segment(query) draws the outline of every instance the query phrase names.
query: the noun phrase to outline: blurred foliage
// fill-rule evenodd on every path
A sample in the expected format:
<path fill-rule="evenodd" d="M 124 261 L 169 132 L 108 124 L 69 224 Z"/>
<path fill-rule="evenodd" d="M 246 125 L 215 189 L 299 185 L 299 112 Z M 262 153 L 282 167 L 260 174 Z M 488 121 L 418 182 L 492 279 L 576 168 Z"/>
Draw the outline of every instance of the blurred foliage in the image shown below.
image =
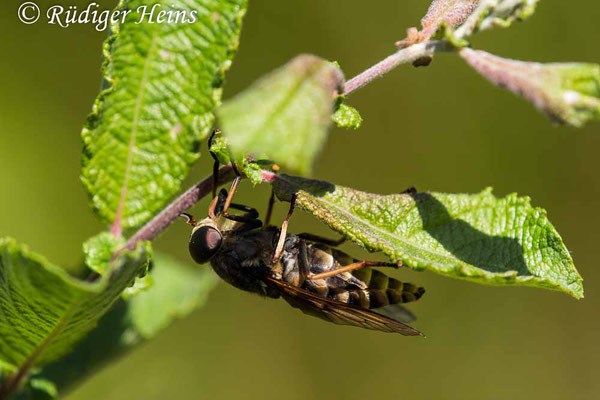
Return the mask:
<path fill-rule="evenodd" d="M 154 278 L 154 284 L 149 288 L 126 300 L 120 300 L 100 321 L 97 327 L 67 355 L 33 374 L 32 384 L 38 381 L 51 382 L 61 395 L 80 384 L 86 378 L 91 377 L 110 362 L 124 356 L 136 346 L 152 338 L 174 320 L 188 314 L 196 308 L 203 305 L 209 292 L 215 285 L 217 281 L 216 275 L 207 269 L 199 273 L 166 255 L 159 253 L 153 256 L 151 270 L 147 276 Z"/>
<path fill-rule="evenodd" d="M 337 66 L 323 59 L 310 55 L 300 55 L 281 67 L 265 75 L 255 82 L 250 87 L 224 103 L 217 111 L 220 126 L 236 160 L 243 159 L 249 154 L 275 161 L 283 167 L 302 174 L 310 173 L 316 156 L 321 150 L 326 140 L 334 105 L 332 93 L 340 89 L 345 78 Z"/>
<path fill-rule="evenodd" d="M 3 322 L 0 334 L 0 347 L 2 351 L 2 370 L 10 372 L 22 369 L 25 364 L 33 367 L 42 366 L 58 359 L 71 351 L 74 345 L 89 333 L 96 325 L 98 321 L 119 298 L 123 290 L 134 282 L 136 276 L 147 269 L 151 250 L 148 242 L 140 243 L 134 252 L 125 251 L 113 261 L 114 269 L 101 278 L 93 282 L 76 280 L 70 277 L 64 269 L 50 263 L 44 258 L 9 239 L 0 239 L 0 263 L 2 267 L 1 294 Z"/>
<path fill-rule="evenodd" d="M 427 287 L 428 297 L 414 306 L 418 319 L 414 326 L 428 333 L 427 340 L 416 340 L 331 325 L 302 315 L 282 302 L 266 301 L 221 284 L 205 306 L 73 391 L 67 399 L 176 398 L 282 398 L 347 398 L 399 396 L 428 399 L 531 398 L 593 398 L 600 390 L 596 357 L 600 344 L 597 339 L 600 278 L 595 271 L 597 239 L 594 228 L 600 224 L 597 195 L 600 191 L 598 123 L 579 129 L 551 126 L 546 118 L 509 93 L 487 84 L 457 57 L 439 55 L 427 69 L 404 66 L 348 97 L 364 118 L 363 127 L 352 136 L 339 129 L 333 131 L 312 175 L 369 192 L 394 193 L 413 185 L 422 191 L 475 192 L 491 184 L 500 196 L 514 191 L 532 196 L 534 204 L 544 207 L 569 247 L 586 283 L 586 300 L 577 302 L 555 293 L 517 288 L 492 288 L 411 271 L 399 271 L 396 276 Z M 106 33 L 97 33 L 92 26 L 73 26 L 65 29 L 40 23 L 25 26 L 15 18 L 19 2 L 13 0 L 0 4 L 3 62 L 0 67 L 3 91 L 0 97 L 0 180 L 7 192 L 1 197 L 0 234 L 15 237 L 60 265 L 81 265 L 81 242 L 104 228 L 88 208 L 87 196 L 79 181 L 81 143 L 79 132 L 100 85 L 100 49 Z M 225 86 L 225 98 L 232 96 L 258 77 L 300 53 L 309 52 L 340 61 L 348 78 L 394 51 L 393 43 L 404 36 L 404 27 L 415 26 L 424 14 L 428 2 L 380 0 L 376 5 L 355 0 L 291 0 L 284 2 L 253 0 L 243 30 L 240 49 Z M 539 60 L 600 62 L 593 38 L 599 36 L 596 21 L 600 4 L 586 1 L 543 0 L 532 18 L 507 30 L 492 30 L 473 37 L 473 45 L 504 57 Z M 156 247 L 186 261 L 189 228 L 182 223 L 171 228 L 157 242 Z M 236 200 L 264 210 L 269 194 L 267 185 L 253 187 L 245 181 Z M 289 224 L 292 232 L 309 231 L 329 236 L 333 233 L 299 211 Z M 211 164 L 205 157 L 194 168 L 188 185 L 210 173 Z M 379 258 L 347 243 L 343 248 L 357 257 Z M 283 218 L 288 206 L 279 205 L 273 221 Z M 199 216 L 206 214 L 206 200 L 193 211 Z M 111 8 L 116 2 L 98 1 L 103 8 Z M 41 9 L 55 3 L 39 0 Z"/>

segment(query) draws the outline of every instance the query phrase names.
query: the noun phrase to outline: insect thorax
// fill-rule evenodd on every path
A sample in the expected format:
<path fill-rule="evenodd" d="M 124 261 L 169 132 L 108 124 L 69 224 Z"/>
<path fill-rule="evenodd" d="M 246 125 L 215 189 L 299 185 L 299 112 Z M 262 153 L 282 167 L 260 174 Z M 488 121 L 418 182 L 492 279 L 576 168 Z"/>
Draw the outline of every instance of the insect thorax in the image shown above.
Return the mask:
<path fill-rule="evenodd" d="M 335 294 L 336 291 L 343 291 L 349 288 L 356 289 L 365 289 L 368 285 L 347 272 L 333 278 L 309 281 L 305 278 L 311 273 L 317 273 L 329 271 L 354 261 L 351 257 L 337 250 L 324 245 L 308 243 L 296 235 L 288 234 L 285 241 L 282 255 L 279 261 L 273 264 L 272 259 L 279 236 L 279 230 L 275 228 L 268 228 L 263 230 L 253 231 L 238 235 L 232 232 L 224 232 L 224 240 L 221 250 L 211 261 L 214 270 L 223 279 L 234 286 L 240 289 L 265 295 L 270 295 L 263 282 L 263 278 L 267 275 L 282 281 L 290 285 L 303 288 L 324 296 Z"/>

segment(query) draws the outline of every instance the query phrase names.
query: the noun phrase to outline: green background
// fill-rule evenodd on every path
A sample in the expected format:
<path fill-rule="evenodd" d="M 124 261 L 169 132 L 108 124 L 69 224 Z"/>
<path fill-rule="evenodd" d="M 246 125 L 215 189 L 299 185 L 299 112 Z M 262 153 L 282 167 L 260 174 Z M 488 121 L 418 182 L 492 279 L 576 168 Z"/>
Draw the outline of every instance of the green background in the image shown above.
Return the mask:
<path fill-rule="evenodd" d="M 404 66 L 352 95 L 347 102 L 360 110 L 365 122 L 357 133 L 334 129 L 316 165 L 314 177 L 376 193 L 399 192 L 414 184 L 419 190 L 474 193 L 491 184 L 498 196 L 513 192 L 532 197 L 534 205 L 543 206 L 563 237 L 584 279 L 586 298 L 579 302 L 561 293 L 536 289 L 488 287 L 423 273 L 400 271 L 395 276 L 427 287 L 427 294 L 411 308 L 420 316 L 414 325 L 429 336 L 424 340 L 331 325 L 303 315 L 279 301 L 263 300 L 220 283 L 205 307 L 172 325 L 169 329 L 70 392 L 67 399 L 121 399 L 338 398 L 503 399 L 507 398 L 582 399 L 597 398 L 600 387 L 598 376 L 600 276 L 596 269 L 598 256 L 600 123 L 593 123 L 582 130 L 553 126 L 527 102 L 486 82 L 454 55 L 441 55 L 427 69 Z M 1 3 L 0 128 L 0 235 L 11 235 L 60 265 L 73 268 L 81 262 L 81 242 L 103 228 L 87 206 L 87 195 L 79 181 L 80 130 L 100 85 L 101 44 L 106 34 L 86 25 L 63 29 L 40 21 L 32 26 L 19 23 L 16 12 L 21 1 L 9 0 Z M 427 0 L 393 0 L 250 0 L 239 52 L 228 78 L 225 97 L 238 92 L 259 76 L 301 52 L 313 53 L 339 62 L 349 78 L 394 51 L 393 41 L 403 38 L 405 28 L 416 25 L 428 6 Z M 472 45 L 502 56 L 526 60 L 600 62 L 598 50 L 600 2 L 543 0 L 532 19 L 506 30 L 496 30 L 478 35 Z M 163 234 L 155 246 L 186 262 L 189 229 L 181 222 Z M 242 184 L 239 200 L 264 210 L 269 188 Z M 298 211 L 289 229 L 329 234 L 323 227 Z M 188 185 L 210 173 L 210 159 L 203 156 L 187 181 Z M 347 243 L 343 248 L 360 258 L 366 254 Z M 199 217 L 206 213 L 207 201 L 201 202 L 194 211 Z M 286 206 L 279 204 L 276 219 L 282 219 Z M 101 8 L 111 8 L 116 2 L 100 0 Z M 57 2 L 37 1 L 42 10 Z M 89 4 L 70 0 L 62 5 Z"/>

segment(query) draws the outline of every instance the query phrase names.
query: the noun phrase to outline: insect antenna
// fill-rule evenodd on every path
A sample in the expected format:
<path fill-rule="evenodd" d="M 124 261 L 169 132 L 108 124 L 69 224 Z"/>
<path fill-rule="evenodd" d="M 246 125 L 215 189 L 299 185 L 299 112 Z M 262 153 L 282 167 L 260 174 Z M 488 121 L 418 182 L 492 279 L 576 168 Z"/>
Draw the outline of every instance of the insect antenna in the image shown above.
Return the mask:
<path fill-rule="evenodd" d="M 267 208 L 267 211 L 265 215 L 265 226 L 269 226 L 273 210 L 275 197 L 274 190 L 271 190 L 271 194 L 269 200 Z"/>

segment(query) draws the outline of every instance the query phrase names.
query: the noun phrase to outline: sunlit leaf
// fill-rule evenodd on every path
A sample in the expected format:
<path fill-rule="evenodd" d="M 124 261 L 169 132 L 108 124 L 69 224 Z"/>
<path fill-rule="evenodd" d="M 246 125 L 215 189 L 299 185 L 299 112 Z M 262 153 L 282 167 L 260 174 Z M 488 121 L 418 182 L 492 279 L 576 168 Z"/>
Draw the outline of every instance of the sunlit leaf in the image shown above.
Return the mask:
<path fill-rule="evenodd" d="M 420 270 L 429 270 L 440 274 L 486 284 L 535 286 L 559 290 L 578 298 L 583 297 L 582 281 L 561 238 L 549 221 L 544 210 L 530 206 L 530 199 L 512 194 L 499 199 L 488 190 L 472 195 L 464 194 L 420 193 L 413 192 L 385 195 L 371 194 L 324 182 L 282 175 L 271 180 L 276 193 L 281 200 L 290 201 L 292 193 L 297 193 L 297 205 L 337 231 L 370 251 L 382 251 L 394 261 L 401 260 L 406 266 Z"/>
<path fill-rule="evenodd" d="M 108 272 L 111 266 L 113 255 L 117 252 L 119 245 L 123 244 L 124 240 L 118 240 L 114 235 L 109 232 L 101 232 L 101 233 L 89 239 L 83 244 L 84 260 L 86 266 L 100 276 Z M 146 290 L 153 284 L 153 281 L 147 273 L 146 268 L 140 272 L 132 284 L 124 289 L 122 296 L 126 298 L 133 296 L 141 291 Z M 151 249 L 151 245 L 147 243 L 148 249 Z"/>
<path fill-rule="evenodd" d="M 261 166 L 270 165 L 274 164 L 270 161 L 265 159 L 254 159 L 250 163 L 246 157 L 242 157 L 242 159 L 237 161 L 236 165 L 243 175 L 250 180 L 254 184 L 262 183 L 262 170 Z M 220 164 L 223 165 L 230 163 L 230 153 L 227 139 L 221 135 L 219 135 L 214 137 L 210 149 L 213 155 L 218 159 Z"/>
<path fill-rule="evenodd" d="M 341 103 L 335 111 L 332 117 L 333 120 L 336 125 L 341 128 L 352 129 L 356 129 L 360 128 L 363 120 L 359 112 L 354 108 L 343 103 Z"/>
<path fill-rule="evenodd" d="M 104 221 L 126 228 L 138 226 L 149 219 L 177 192 L 191 165 L 198 157 L 198 142 L 207 135 L 214 121 L 213 111 L 220 101 L 224 75 L 237 48 L 242 16 L 245 11 L 246 0 L 121 0 L 117 8 L 129 11 L 124 23 L 111 25 L 112 33 L 104 45 L 105 62 L 103 68 L 104 90 L 99 94 L 82 132 L 84 146 L 82 179 L 91 197 L 93 207 Z M 144 5 L 151 9 L 155 4 L 162 11 L 171 9 L 187 11 L 196 11 L 197 22 L 191 23 L 149 23 L 146 16 L 143 23 L 138 23 Z"/>
<path fill-rule="evenodd" d="M 112 256 L 119 244 L 119 240 L 114 235 L 109 232 L 103 232 L 83 242 L 83 251 L 85 259 L 85 263 L 88 268 L 100 275 L 105 274 L 109 269 Z"/>
<path fill-rule="evenodd" d="M 315 158 L 325 141 L 333 110 L 335 92 L 343 82 L 343 76 L 340 70 L 333 64 L 310 54 L 297 57 L 284 66 L 261 78 L 250 87 L 225 103 L 218 111 L 220 125 L 235 158 L 240 159 L 247 155 L 269 159 L 285 167 L 303 174 L 309 173 Z"/>

